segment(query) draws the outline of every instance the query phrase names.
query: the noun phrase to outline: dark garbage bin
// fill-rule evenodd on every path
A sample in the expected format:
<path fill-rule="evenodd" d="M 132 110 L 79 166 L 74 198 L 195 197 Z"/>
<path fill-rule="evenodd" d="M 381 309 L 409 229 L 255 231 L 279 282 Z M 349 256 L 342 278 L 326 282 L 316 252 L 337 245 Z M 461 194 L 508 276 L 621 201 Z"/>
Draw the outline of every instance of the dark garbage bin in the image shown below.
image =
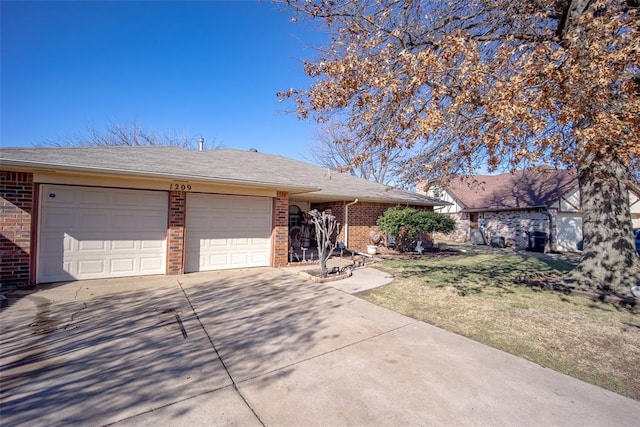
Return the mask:
<path fill-rule="evenodd" d="M 506 246 L 506 241 L 504 237 L 502 236 L 493 236 L 491 239 L 491 246 L 494 247 L 501 248 L 505 248 Z"/>
<path fill-rule="evenodd" d="M 527 249 L 530 251 L 544 253 L 546 244 L 548 239 L 546 232 L 538 231 L 533 232 L 529 233 L 529 244 Z"/>

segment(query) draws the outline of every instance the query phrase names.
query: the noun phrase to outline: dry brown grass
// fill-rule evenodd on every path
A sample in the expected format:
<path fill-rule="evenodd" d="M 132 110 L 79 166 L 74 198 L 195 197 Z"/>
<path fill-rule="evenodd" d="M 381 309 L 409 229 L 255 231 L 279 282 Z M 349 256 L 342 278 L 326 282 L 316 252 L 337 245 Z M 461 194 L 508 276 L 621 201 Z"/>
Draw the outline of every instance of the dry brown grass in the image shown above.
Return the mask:
<path fill-rule="evenodd" d="M 513 278 L 520 274 L 570 270 L 572 264 L 534 257 L 495 255 L 464 255 L 435 259 L 385 261 L 377 266 L 394 275 L 395 279 L 390 285 L 360 294 L 363 298 L 401 313 L 465 336 L 527 359 L 544 366 L 600 386 L 640 401 L 640 310 L 578 296 L 514 285 Z"/>

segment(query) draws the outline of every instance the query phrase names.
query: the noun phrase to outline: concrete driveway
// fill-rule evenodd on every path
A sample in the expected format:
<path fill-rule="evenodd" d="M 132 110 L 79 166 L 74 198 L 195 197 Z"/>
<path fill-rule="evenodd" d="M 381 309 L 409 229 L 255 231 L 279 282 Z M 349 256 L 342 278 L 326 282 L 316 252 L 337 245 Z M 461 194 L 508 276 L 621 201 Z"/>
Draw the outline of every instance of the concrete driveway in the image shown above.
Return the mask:
<path fill-rule="evenodd" d="M 36 292 L 10 295 L 10 305 L 0 312 L 1 426 L 115 425 L 119 426 L 210 425 L 324 426 L 329 425 L 458 425 L 525 426 L 529 425 L 636 426 L 640 420 L 640 403 L 376 306 L 326 284 L 316 284 L 300 278 L 291 270 L 265 268 L 155 277 L 86 281 L 42 287 Z M 359 276 L 364 286 L 384 274 L 367 269 L 355 272 L 349 287 L 355 289 Z"/>

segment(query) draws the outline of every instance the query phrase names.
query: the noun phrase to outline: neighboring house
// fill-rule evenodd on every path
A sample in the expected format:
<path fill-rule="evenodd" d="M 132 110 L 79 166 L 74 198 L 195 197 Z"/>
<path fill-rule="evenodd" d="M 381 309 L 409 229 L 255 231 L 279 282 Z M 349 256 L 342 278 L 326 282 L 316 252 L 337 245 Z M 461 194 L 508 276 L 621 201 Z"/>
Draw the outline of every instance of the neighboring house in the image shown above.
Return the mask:
<path fill-rule="evenodd" d="M 560 170 L 544 166 L 493 176 L 482 175 L 468 176 L 457 176 L 442 184 L 433 183 L 422 191 L 426 195 L 448 201 L 450 205 L 435 208 L 435 211 L 451 215 L 457 222 L 457 231 L 445 237 L 460 242 L 474 242 L 481 238 L 478 231 L 483 231 L 488 240 L 496 236 L 504 238 L 506 245 L 519 249 L 528 248 L 530 241 L 530 237 L 534 232 L 545 233 L 548 239 L 547 250 L 558 251 L 578 251 L 582 249 L 582 218 L 580 196 L 576 174 L 574 170 Z M 629 195 L 634 228 L 640 226 L 640 192 L 635 185 Z"/>
<path fill-rule="evenodd" d="M 431 209 L 444 203 L 426 196 L 396 189 L 285 157 L 230 149 L 188 151 L 173 147 L 95 147 L 87 148 L 0 148 L 0 229 L 2 236 L 0 247 L 0 285 L 52 282 L 70 280 L 156 274 L 172 274 L 219 269 L 286 265 L 289 260 L 289 226 L 300 219 L 300 211 L 331 209 L 349 233 L 338 236 L 350 249 L 365 250 L 377 219 L 388 207 L 399 204 Z"/>

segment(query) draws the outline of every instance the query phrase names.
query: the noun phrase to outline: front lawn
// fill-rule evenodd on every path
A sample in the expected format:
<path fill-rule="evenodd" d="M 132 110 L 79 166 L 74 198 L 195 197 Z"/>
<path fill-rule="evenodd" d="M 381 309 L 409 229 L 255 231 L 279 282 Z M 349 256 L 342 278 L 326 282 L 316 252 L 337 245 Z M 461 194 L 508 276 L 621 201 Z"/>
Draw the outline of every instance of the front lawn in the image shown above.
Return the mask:
<path fill-rule="evenodd" d="M 495 254 L 462 255 L 414 260 L 386 260 L 375 266 L 394 275 L 395 280 L 389 285 L 359 294 L 363 299 L 527 359 L 544 366 L 603 387 L 640 401 L 640 309 L 621 306 L 579 296 L 515 285 L 513 278 L 523 274 L 569 270 L 574 266 L 567 262 L 527 256 Z"/>

